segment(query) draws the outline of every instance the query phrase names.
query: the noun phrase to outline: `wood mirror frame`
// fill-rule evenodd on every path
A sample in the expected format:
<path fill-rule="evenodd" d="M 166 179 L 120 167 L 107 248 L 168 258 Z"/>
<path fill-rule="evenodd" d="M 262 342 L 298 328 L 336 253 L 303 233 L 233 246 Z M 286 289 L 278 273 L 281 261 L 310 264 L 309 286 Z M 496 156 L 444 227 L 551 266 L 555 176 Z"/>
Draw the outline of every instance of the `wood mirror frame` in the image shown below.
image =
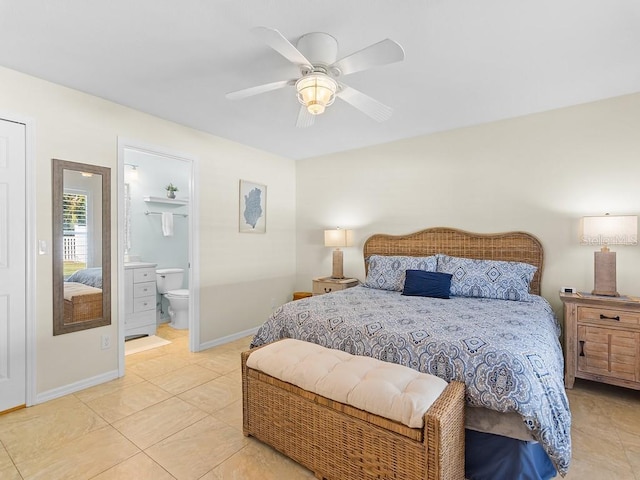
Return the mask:
<path fill-rule="evenodd" d="M 110 168 L 61 160 L 52 159 L 52 210 L 53 238 L 52 242 L 53 280 L 53 336 L 94 328 L 111 324 L 111 277 L 111 236 L 110 221 L 111 213 L 110 190 Z M 85 267 L 96 267 L 94 273 L 101 276 L 101 284 L 100 288 L 65 281 L 64 196 L 71 188 L 85 196 L 86 231 L 84 244 L 85 254 Z M 73 186 L 69 179 L 76 175 L 79 181 Z"/>

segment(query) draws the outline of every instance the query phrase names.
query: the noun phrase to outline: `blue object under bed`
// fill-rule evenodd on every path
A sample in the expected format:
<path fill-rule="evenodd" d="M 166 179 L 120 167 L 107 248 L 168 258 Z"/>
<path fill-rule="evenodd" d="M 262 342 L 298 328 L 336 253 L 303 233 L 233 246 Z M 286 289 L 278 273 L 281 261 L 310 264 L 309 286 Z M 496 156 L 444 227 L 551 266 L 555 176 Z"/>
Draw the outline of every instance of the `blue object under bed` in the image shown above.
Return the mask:
<path fill-rule="evenodd" d="M 547 480 L 555 477 L 557 472 L 547 454 L 538 442 L 529 442 L 471 430 L 467 429 L 465 437 L 465 475 L 468 480 Z"/>

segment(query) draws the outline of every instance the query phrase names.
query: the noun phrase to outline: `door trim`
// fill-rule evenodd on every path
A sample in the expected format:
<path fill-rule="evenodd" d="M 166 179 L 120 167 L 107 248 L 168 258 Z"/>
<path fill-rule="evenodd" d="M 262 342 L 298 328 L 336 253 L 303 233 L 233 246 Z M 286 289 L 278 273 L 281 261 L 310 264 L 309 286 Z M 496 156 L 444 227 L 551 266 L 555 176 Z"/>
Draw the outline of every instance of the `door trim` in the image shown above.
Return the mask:
<path fill-rule="evenodd" d="M 146 144 L 138 141 L 118 136 L 118 157 L 117 194 L 118 216 L 117 224 L 118 238 L 118 287 L 117 291 L 118 303 L 118 374 L 122 377 L 125 373 L 124 348 L 125 313 L 124 296 L 124 246 L 125 242 L 123 225 L 124 219 L 124 166 L 124 150 L 129 149 L 160 156 L 168 157 L 191 163 L 191 174 L 189 182 L 189 202 L 188 206 L 189 230 L 189 313 L 189 348 L 192 353 L 200 350 L 199 280 L 200 276 L 199 269 L 199 198 L 198 194 L 199 180 L 199 169 L 197 157 L 155 145 Z"/>
<path fill-rule="evenodd" d="M 26 286 L 25 299 L 26 327 L 25 331 L 26 337 L 26 363 L 25 394 L 26 406 L 31 406 L 35 404 L 36 396 L 36 331 L 35 313 L 36 309 L 35 303 L 36 295 L 36 194 L 35 169 L 35 121 L 31 118 L 0 110 L 0 119 L 25 125 L 25 194 L 26 206 L 25 210 L 26 266 Z M 49 246 L 52 241 L 49 237 Z M 51 254 L 49 249 L 47 255 Z"/>

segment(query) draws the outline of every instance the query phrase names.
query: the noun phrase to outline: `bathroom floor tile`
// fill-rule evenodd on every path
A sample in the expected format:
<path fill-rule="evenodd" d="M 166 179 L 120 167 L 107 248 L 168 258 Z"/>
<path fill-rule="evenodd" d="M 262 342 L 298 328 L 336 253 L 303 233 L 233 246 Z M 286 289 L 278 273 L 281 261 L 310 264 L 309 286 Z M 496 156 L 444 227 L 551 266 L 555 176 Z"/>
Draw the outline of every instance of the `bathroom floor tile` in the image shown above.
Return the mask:
<path fill-rule="evenodd" d="M 108 422 L 112 423 L 116 421 L 140 411 L 150 406 L 163 401 L 171 397 L 172 395 L 159 387 L 146 381 L 116 391 L 87 402 L 88 406 Z"/>
<path fill-rule="evenodd" d="M 175 477 L 181 480 L 195 480 L 200 478 L 244 447 L 248 440 L 237 430 L 209 416 L 147 449 L 146 453 Z"/>
<path fill-rule="evenodd" d="M 172 327 L 170 327 L 168 323 L 163 323 L 158 326 L 157 331 L 157 335 L 169 340 L 180 339 L 188 338 L 188 330 L 175 329 Z"/>
<path fill-rule="evenodd" d="M 114 422 L 113 426 L 138 447 L 144 450 L 150 446 L 174 434 L 207 416 L 205 412 L 194 406 L 176 397 L 172 397 L 167 400 L 146 408 L 121 420 Z"/>

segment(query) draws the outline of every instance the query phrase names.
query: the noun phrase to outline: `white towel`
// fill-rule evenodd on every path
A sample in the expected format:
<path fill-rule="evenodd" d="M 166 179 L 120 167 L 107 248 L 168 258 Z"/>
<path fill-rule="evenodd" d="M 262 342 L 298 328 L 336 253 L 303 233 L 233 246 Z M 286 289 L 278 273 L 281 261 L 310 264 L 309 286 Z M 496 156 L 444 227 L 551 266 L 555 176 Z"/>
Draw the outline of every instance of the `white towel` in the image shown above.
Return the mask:
<path fill-rule="evenodd" d="M 162 212 L 162 231 L 164 236 L 172 236 L 173 234 L 173 213 L 169 212 Z"/>

